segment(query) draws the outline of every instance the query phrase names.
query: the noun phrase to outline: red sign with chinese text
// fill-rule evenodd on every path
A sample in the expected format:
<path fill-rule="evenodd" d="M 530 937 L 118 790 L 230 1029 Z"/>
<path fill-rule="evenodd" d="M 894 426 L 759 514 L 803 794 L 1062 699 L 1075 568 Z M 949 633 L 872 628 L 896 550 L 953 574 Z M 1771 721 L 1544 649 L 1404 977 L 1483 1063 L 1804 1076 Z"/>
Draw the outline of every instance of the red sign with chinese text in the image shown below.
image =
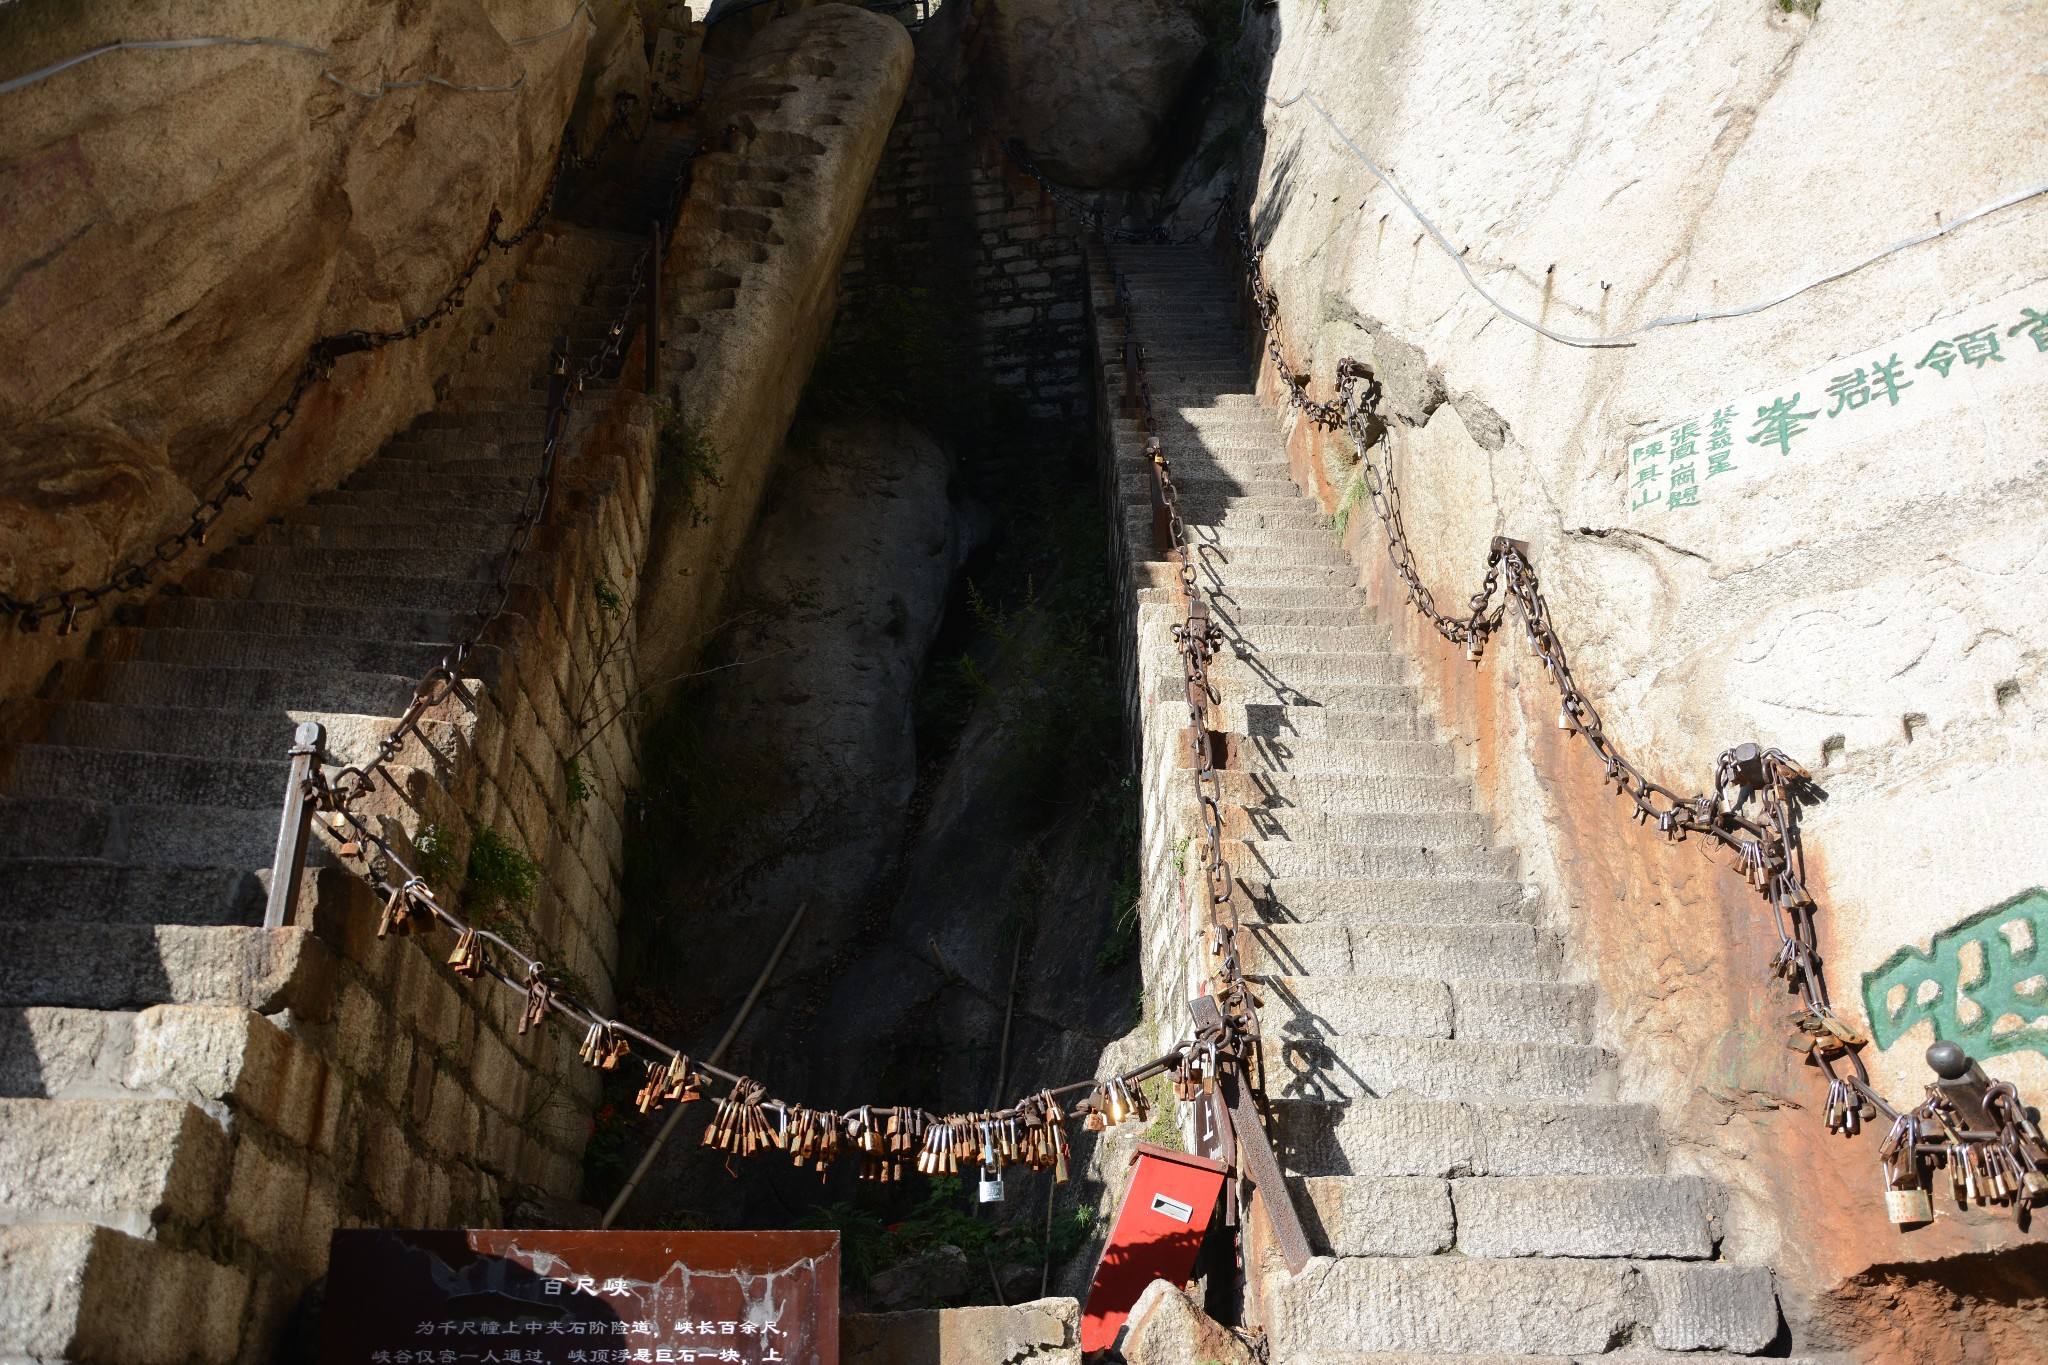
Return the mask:
<path fill-rule="evenodd" d="M 778 1365 L 838 1365 L 839 1246 L 836 1232 L 401 1231 L 344 1229 L 333 1236 L 319 1365 Z"/>

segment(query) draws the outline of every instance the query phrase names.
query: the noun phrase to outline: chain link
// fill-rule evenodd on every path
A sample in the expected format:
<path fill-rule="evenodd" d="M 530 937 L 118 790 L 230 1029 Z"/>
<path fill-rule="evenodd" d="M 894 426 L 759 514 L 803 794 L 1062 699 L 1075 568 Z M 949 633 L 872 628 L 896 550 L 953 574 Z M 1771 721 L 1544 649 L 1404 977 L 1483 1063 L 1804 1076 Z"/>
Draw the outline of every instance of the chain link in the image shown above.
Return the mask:
<path fill-rule="evenodd" d="M 1506 537 L 1492 538 L 1483 582 L 1463 618 L 1443 612 L 1422 583 L 1401 517 L 1399 492 L 1379 404 L 1383 390 L 1364 365 L 1347 358 L 1337 364 L 1337 397 L 1320 403 L 1309 396 L 1307 377 L 1288 366 L 1280 341 L 1277 293 L 1266 284 L 1262 251 L 1254 246 L 1247 224 L 1235 231 L 1245 283 L 1259 316 L 1264 345 L 1290 406 L 1319 427 L 1343 431 L 1355 446 L 1365 486 L 1385 534 L 1389 558 L 1413 608 L 1447 641 L 1464 644 L 1468 658 L 1478 663 L 1512 600 L 1527 642 L 1559 693 L 1558 727 L 1585 742 L 1639 825 L 1653 824 L 1672 843 L 1696 835 L 1733 853 L 1737 866 L 1769 907 L 1780 947 L 1770 969 L 1796 999 L 1788 1044 L 1821 1072 L 1829 1087 L 1823 1115 L 1829 1131 L 1852 1137 L 1880 1113 L 1897 1127 L 1918 1120 L 1931 1129 L 1939 1125 L 1937 1086 L 1927 1103 L 1905 1115 L 1874 1089 L 1860 1053 L 1865 1036 L 1837 1014 L 1829 997 L 1815 925 L 1816 904 L 1806 884 L 1797 813 L 1820 794 L 1809 773 L 1778 749 L 1743 743 L 1720 754 L 1711 790 L 1686 796 L 1649 778 L 1607 733 L 1598 709 L 1574 678 L 1526 544 Z M 2021 1217 L 2033 1194 L 2018 1199 L 2014 1190 L 2048 1192 L 2048 1151 L 2015 1095 L 2007 1100 L 2001 1128 L 1967 1133 L 1950 1126 L 1946 1143 L 1896 1143 L 1902 1151 L 1973 1173 L 1967 1185 L 1976 1202 L 2012 1203 Z M 2000 1173 L 2009 1165 L 2014 1177 L 1975 1179 L 1995 1147 Z M 1888 1189 L 1912 1188 L 1895 1162 Z"/>
<path fill-rule="evenodd" d="M 700 1072 L 732 1086 L 704 1140 L 740 1155 L 763 1144 L 824 1162 L 845 1138 L 851 1150 L 874 1155 L 861 1141 L 876 1119 L 920 1133 L 966 1135 L 965 1146 L 936 1143 L 918 1168 L 939 1171 L 969 1146 L 997 1166 L 1014 1159 L 1065 1173 L 1065 1137 L 1049 1136 L 1076 1117 L 1092 1128 L 1148 1116 L 1137 1088 L 1156 1075 L 1174 1074 L 1178 1093 L 1210 1087 L 1230 1068 L 1256 1068 L 1256 1051 L 1229 1026 L 1216 1037 L 1198 1033 L 1140 1068 L 1036 1092 L 1000 1110 L 940 1116 L 917 1108 L 872 1105 L 832 1114 L 774 1097 L 763 1084 L 685 1056 L 678 1049 L 578 999 L 561 975 L 498 935 L 472 925 L 448 908 L 396 846 L 359 807 L 380 778 L 395 793 L 404 789 L 388 769 L 433 710 L 450 698 L 474 706 L 463 681 L 464 663 L 510 598 L 512 572 L 545 516 L 555 467 L 575 399 L 622 353 L 643 289 L 659 286 L 649 275 L 651 247 L 636 259 L 623 307 L 596 352 L 569 373 L 564 361 L 555 372 L 562 396 L 549 410 L 541 464 L 494 575 L 465 633 L 417 684 L 411 703 L 381 739 L 372 759 L 330 773 L 316 765 L 305 790 L 326 837 L 385 902 L 384 925 L 405 931 L 414 921 L 454 931 L 457 944 L 449 965 L 471 979 L 489 978 L 525 996 L 529 1024 L 554 1014 L 588 1031 L 584 1055 L 594 1065 L 610 1070 L 637 1045 L 653 1055 L 642 1107 L 687 1095 L 689 1076 Z M 1196 728 L 1204 762 L 1212 892 L 1220 905 L 1229 901 L 1229 881 L 1220 856 L 1220 807 L 1206 729 Z M 1224 940 L 1223 975 L 1235 985 L 1230 1001 L 1249 1001 L 1235 950 L 1233 913 Z M 674 224 L 687 182 L 676 185 L 662 222 Z M 1190 664 L 1195 681 L 1204 686 L 1198 660 Z M 1087 1097 L 1066 1105 L 1061 1098 L 1084 1091 Z M 1192 586 L 1192 571 L 1184 557 L 1184 582 Z M 779 1116 L 772 1129 L 761 1114 Z"/>
<path fill-rule="evenodd" d="M 45 620 L 56 619 L 60 636 L 77 629 L 79 617 L 98 609 L 106 599 L 150 587 L 156 575 L 195 546 L 204 546 L 212 529 L 235 501 L 251 499 L 250 483 L 280 437 L 292 426 L 308 393 L 330 376 L 338 359 L 417 338 L 462 308 L 467 289 L 494 250 L 509 250 L 523 243 L 550 214 L 564 173 L 593 166 L 603 156 L 615 133 L 628 120 L 635 97 L 623 91 L 615 101 L 613 115 L 589 152 L 579 155 L 568 133 L 541 196 L 530 216 L 509 236 L 498 233 L 502 213 L 493 207 L 483 236 L 447 290 L 428 311 L 392 330 L 356 329 L 315 340 L 284 399 L 266 418 L 262 431 L 179 530 L 161 537 L 147 553 L 134 557 L 99 583 L 54 589 L 27 600 L 0 591 L 0 616 L 12 617 L 21 632 L 36 633 Z"/>

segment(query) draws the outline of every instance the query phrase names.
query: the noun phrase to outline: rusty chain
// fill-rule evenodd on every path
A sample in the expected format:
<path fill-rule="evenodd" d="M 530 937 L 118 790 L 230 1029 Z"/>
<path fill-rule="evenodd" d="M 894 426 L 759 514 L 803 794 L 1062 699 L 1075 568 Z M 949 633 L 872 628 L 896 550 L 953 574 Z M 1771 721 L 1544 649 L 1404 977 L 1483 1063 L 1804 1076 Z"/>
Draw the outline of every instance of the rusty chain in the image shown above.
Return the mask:
<path fill-rule="evenodd" d="M 482 237 L 447 290 L 431 308 L 397 329 L 354 329 L 315 340 L 283 400 L 267 417 L 262 432 L 190 516 L 184 528 L 161 537 L 147 554 L 131 559 L 99 583 L 54 589 L 27 600 L 0 591 L 0 616 L 12 617 L 21 632 L 36 633 L 45 619 L 56 619 L 59 636 L 75 631 L 79 617 L 98 609 L 106 599 L 150 587 L 155 575 L 195 546 L 204 546 L 212 529 L 235 501 L 251 499 L 250 482 L 271 452 L 272 446 L 292 425 L 309 391 L 331 376 L 335 363 L 345 356 L 373 351 L 393 343 L 414 340 L 464 306 L 466 291 L 493 251 L 511 250 L 524 242 L 550 213 L 564 173 L 589 167 L 601 159 L 618 129 L 628 120 L 635 97 L 623 91 L 615 101 L 613 115 L 589 152 L 579 154 L 567 131 L 543 192 L 529 217 L 510 235 L 500 235 L 501 211 L 493 206 Z"/>
<path fill-rule="evenodd" d="M 1201 862 L 1208 906 L 1208 930 L 1211 986 L 1226 1019 L 1248 1040 L 1248 1056 L 1256 1058 L 1259 1029 L 1256 997 L 1243 974 L 1240 947 L 1241 918 L 1233 893 L 1233 879 L 1224 853 L 1221 777 L 1207 711 L 1214 695 L 1207 669 L 1225 641 L 1199 583 L 1197 566 L 1168 460 L 1161 445 L 1143 344 L 1136 339 L 1135 304 L 1122 271 L 1115 272 L 1115 300 L 1124 325 L 1124 365 L 1132 385 L 1152 492 L 1164 512 L 1181 618 L 1172 628 L 1188 713 L 1188 750 L 1201 826 Z"/>
<path fill-rule="evenodd" d="M 1447 641 L 1465 645 L 1467 658 L 1479 663 L 1512 598 L 1527 641 L 1559 693 L 1558 729 L 1578 736 L 1600 761 L 1617 794 L 1629 798 L 1637 824 L 1653 824 L 1672 843 L 1697 835 L 1732 852 L 1743 875 L 1769 905 L 1780 947 L 1770 969 L 1796 999 L 1789 1046 L 1803 1053 L 1828 1082 L 1823 1118 L 1829 1132 L 1852 1137 L 1881 1113 L 1893 1126 L 1880 1153 L 1889 1209 L 1901 1224 L 1933 1218 L 1926 1194 L 1930 1166 L 1950 1169 L 1959 1204 L 2010 1204 L 2022 1223 L 2035 1197 L 2048 1194 L 2048 1142 L 2009 1083 L 1990 1083 L 1973 1067 L 1975 1090 L 1959 1098 L 1956 1085 L 1930 1084 L 1926 1102 L 1905 1112 L 1875 1090 L 1859 1051 L 1868 1040 L 1836 1013 L 1829 996 L 1815 925 L 1817 905 L 1805 882 L 1797 811 L 1819 793 L 1809 773 L 1780 750 L 1745 742 L 1720 754 L 1711 790 L 1687 796 L 1649 778 L 1607 733 L 1598 709 L 1574 678 L 1526 544 L 1503 536 L 1492 538 L 1483 581 L 1463 618 L 1443 612 L 1421 580 L 1401 517 L 1399 492 L 1378 406 L 1383 391 L 1366 366 L 1347 357 L 1336 366 L 1337 397 L 1321 402 L 1309 397 L 1309 377 L 1288 365 L 1280 339 L 1277 293 L 1265 281 L 1262 253 L 1244 223 L 1236 231 L 1239 259 L 1269 359 L 1291 406 L 1316 426 L 1343 431 L 1354 444 L 1364 485 L 1386 537 L 1389 559 L 1412 607 Z"/>
<path fill-rule="evenodd" d="M 305 792 L 344 866 L 352 861 L 384 906 L 378 935 L 444 929 L 456 935 L 447 965 L 469 980 L 488 978 L 526 997 L 521 1033 L 552 1015 L 586 1030 L 582 1058 L 598 1070 L 613 1071 L 640 1047 L 648 1077 L 636 1103 L 642 1113 L 698 1097 L 713 1078 L 729 1086 L 703 1136 L 704 1144 L 741 1157 L 773 1148 L 824 1170 L 834 1155 L 860 1155 L 863 1179 L 900 1180 L 906 1159 L 926 1174 L 953 1174 L 964 1160 L 998 1168 L 1018 1162 L 1066 1179 L 1069 1150 L 1063 1124 L 1076 1118 L 1092 1130 L 1150 1118 L 1142 1084 L 1169 1073 L 1182 1100 L 1209 1093 L 1251 1054 L 1231 1029 L 1194 1035 L 1142 1067 L 1029 1094 L 1002 1109 L 943 1115 L 900 1105 L 821 1111 L 775 1097 L 761 1083 L 702 1061 L 577 998 L 561 975 L 497 934 L 473 925 L 448 908 L 397 846 L 358 807 L 380 778 L 396 793 L 403 787 L 388 769 L 435 708 L 451 697 L 472 709 L 475 701 L 463 683 L 463 665 L 509 600 L 512 572 L 546 515 L 555 466 L 574 401 L 622 350 L 643 288 L 650 288 L 651 247 L 637 258 L 626 299 L 602 346 L 571 373 L 561 361 L 554 376 L 559 397 L 550 404 L 541 462 L 499 564 L 467 631 L 420 681 L 407 708 L 381 738 L 373 758 L 331 773 L 316 765 Z M 687 184 L 679 180 L 663 220 L 673 225 Z M 1241 988 L 1234 951 L 1226 959 Z"/>

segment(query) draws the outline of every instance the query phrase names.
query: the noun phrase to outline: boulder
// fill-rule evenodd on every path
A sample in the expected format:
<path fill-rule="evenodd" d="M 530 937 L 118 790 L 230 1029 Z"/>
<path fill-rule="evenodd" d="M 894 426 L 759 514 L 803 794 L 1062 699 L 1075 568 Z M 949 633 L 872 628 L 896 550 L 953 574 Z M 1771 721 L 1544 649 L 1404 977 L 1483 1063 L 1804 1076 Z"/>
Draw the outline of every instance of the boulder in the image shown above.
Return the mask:
<path fill-rule="evenodd" d="M 1254 1358 L 1242 1340 L 1206 1315 L 1180 1288 L 1165 1280 L 1154 1280 L 1140 1296 L 1129 1315 L 1121 1352 L 1128 1365 L 1253 1365 Z"/>
<path fill-rule="evenodd" d="M 841 1358 L 845 1365 L 1021 1365 L 1080 1365 L 1081 1355 L 1078 1343 L 1079 1305 L 1072 1298 L 1049 1298 L 1003 1307 L 988 1307 L 848 1316 L 842 1326 Z"/>
<path fill-rule="evenodd" d="M 1051 178 L 1080 188 L 1104 188 L 1145 171 L 1202 55 L 1206 37 L 1194 19 L 1176 0 L 1131 0 L 1115 5 L 1090 4 L 1085 0 L 992 0 L 978 13 L 978 27 L 970 41 L 979 87 L 993 90 L 998 131 L 1018 139 Z"/>

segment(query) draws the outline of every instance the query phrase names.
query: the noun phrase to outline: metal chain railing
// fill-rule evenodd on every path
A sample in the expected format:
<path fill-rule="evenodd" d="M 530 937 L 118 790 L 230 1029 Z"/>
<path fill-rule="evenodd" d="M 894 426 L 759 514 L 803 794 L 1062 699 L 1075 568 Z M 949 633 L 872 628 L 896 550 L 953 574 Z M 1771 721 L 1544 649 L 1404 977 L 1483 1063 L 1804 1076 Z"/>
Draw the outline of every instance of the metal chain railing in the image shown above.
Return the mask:
<path fill-rule="evenodd" d="M 564 132 L 561 149 L 543 192 L 529 217 L 509 235 L 500 234 L 501 211 L 492 207 L 484 234 L 446 291 L 431 308 L 397 329 L 383 330 L 356 329 L 315 340 L 282 402 L 268 415 L 262 431 L 179 530 L 162 536 L 148 553 L 133 557 L 97 584 L 55 588 L 28 599 L 0 592 L 0 617 L 11 617 L 22 632 L 36 632 L 45 620 L 55 619 L 60 636 L 76 630 L 80 617 L 98 609 L 106 599 L 140 590 L 194 546 L 204 546 L 212 529 L 235 501 L 251 499 L 250 483 L 280 437 L 291 427 L 304 400 L 315 386 L 329 378 L 338 359 L 418 337 L 463 307 L 467 289 L 492 252 L 510 250 L 524 242 L 549 215 L 564 174 L 593 165 L 603 157 L 614 135 L 629 119 L 634 96 L 622 92 L 615 102 L 612 117 L 587 154 L 577 152 L 572 134 Z"/>
<path fill-rule="evenodd" d="M 1687 796 L 1649 778 L 1610 736 L 1594 703 L 1575 680 L 1525 543 L 1502 536 L 1491 540 L 1484 580 L 1462 617 L 1443 612 L 1421 580 L 1401 517 L 1399 491 L 1378 408 L 1382 388 L 1359 361 L 1344 359 L 1336 366 L 1336 398 L 1319 402 L 1309 397 L 1308 378 L 1288 365 L 1280 338 L 1277 294 L 1265 281 L 1262 253 L 1243 224 L 1236 231 L 1239 258 L 1268 357 L 1291 406 L 1320 427 L 1345 431 L 1357 451 L 1364 484 L 1385 534 L 1390 561 L 1412 605 L 1446 641 L 1465 645 L 1467 657 L 1477 663 L 1513 600 L 1526 638 L 1561 697 L 1557 728 L 1580 736 L 1641 825 L 1652 823 L 1673 843 L 1695 834 L 1734 853 L 1739 869 L 1770 907 L 1780 946 L 1771 970 L 1796 998 L 1792 1043 L 1827 1079 L 1824 1120 L 1829 1131 L 1852 1137 L 1880 1113 L 1893 1124 L 1880 1150 L 1889 1212 L 1902 1225 L 1931 1220 L 1930 1168 L 1949 1169 L 1959 1204 L 2010 1204 L 2023 1224 L 2035 1199 L 2048 1193 L 2048 1141 L 2010 1083 L 1992 1082 L 1958 1047 L 1938 1043 L 1928 1054 L 1938 1078 L 1918 1107 L 1901 1111 L 1875 1090 L 1859 1051 L 1866 1038 L 1836 1013 L 1829 998 L 1815 926 L 1816 904 L 1805 882 L 1797 811 L 1818 792 L 1808 772 L 1780 751 L 1745 742 L 1720 754 L 1711 790 Z"/>
<path fill-rule="evenodd" d="M 775 1149 L 822 1171 L 840 1154 L 860 1156 L 862 1179 L 897 1181 L 907 1160 L 924 1174 L 953 1174 L 966 1162 L 997 1170 L 1017 1162 L 1066 1180 L 1070 1150 L 1064 1124 L 1078 1118 L 1091 1130 L 1150 1118 L 1143 1082 L 1171 1074 L 1175 1095 L 1189 1101 L 1224 1092 L 1239 1149 L 1261 1162 L 1253 1174 L 1296 1235 L 1284 1244 L 1307 1253 L 1262 1130 L 1247 1115 L 1251 1087 L 1238 1081 L 1257 1072 L 1256 1015 L 1238 960 L 1234 911 L 1215 928 L 1216 975 L 1227 1014 L 1198 1015 L 1190 1036 L 1144 1066 L 1031 1093 L 1000 1109 L 940 1115 L 914 1107 L 873 1105 L 824 1111 L 774 1096 L 763 1083 L 701 1060 L 579 999 L 560 972 L 451 910 L 397 844 L 362 807 L 380 779 L 396 793 L 402 781 L 388 770 L 434 709 L 450 698 L 475 707 L 463 680 L 463 664 L 509 599 L 512 572 L 545 516 L 570 409 L 587 384 L 618 356 L 642 291 L 655 289 L 653 244 L 636 261 L 626 300 L 603 345 L 571 373 L 559 357 L 550 395 L 542 461 L 497 569 L 469 628 L 417 685 L 412 700 L 366 761 L 329 773 L 320 765 L 322 737 L 316 724 L 304 727 L 273 878 L 271 924 L 289 922 L 307 826 L 314 822 L 383 902 L 378 936 L 447 930 L 455 936 L 446 964 L 465 979 L 489 979 L 524 996 L 521 1034 L 553 1015 L 585 1030 L 581 1058 L 597 1070 L 614 1071 L 641 1048 L 647 1075 L 635 1103 L 642 1113 L 700 1097 L 714 1081 L 728 1086 L 703 1134 L 703 1144 L 740 1157 Z M 1228 872 L 1222 861 L 1220 793 L 1196 696 L 1207 693 L 1202 662 L 1215 647 L 1213 634 L 1192 619 L 1180 632 L 1204 791 L 1209 886 L 1218 906 L 1229 906 Z M 1191 592 L 1193 570 L 1182 538 L 1183 585 Z M 672 226 L 681 201 L 680 182 L 663 221 Z"/>

